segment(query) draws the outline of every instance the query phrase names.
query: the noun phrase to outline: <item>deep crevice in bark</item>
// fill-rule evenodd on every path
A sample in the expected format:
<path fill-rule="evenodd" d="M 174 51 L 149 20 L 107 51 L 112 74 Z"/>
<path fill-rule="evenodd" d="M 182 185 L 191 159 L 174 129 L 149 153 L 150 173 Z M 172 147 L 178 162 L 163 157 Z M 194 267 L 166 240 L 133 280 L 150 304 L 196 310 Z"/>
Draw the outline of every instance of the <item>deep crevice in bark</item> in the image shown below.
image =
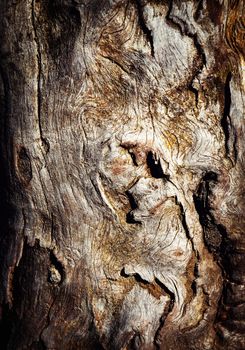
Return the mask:
<path fill-rule="evenodd" d="M 230 117 L 231 97 L 230 84 L 232 77 L 232 75 L 230 71 L 227 75 L 224 88 L 224 107 L 223 116 L 221 120 L 221 125 L 224 132 L 225 140 L 225 144 L 226 156 L 230 156 L 231 151 L 229 145 L 229 141 L 231 137 L 230 132 L 231 134 L 231 121 Z M 234 142 L 233 146 L 234 150 L 234 156 L 236 162 L 237 154 L 235 144 L 235 139 Z"/>
<path fill-rule="evenodd" d="M 189 90 L 194 94 L 195 98 L 195 105 L 197 109 L 198 106 L 199 93 L 198 89 L 196 89 L 193 85 L 193 80 L 195 79 L 196 73 L 188 87 Z"/>
<path fill-rule="evenodd" d="M 201 68 L 200 69 L 200 73 L 205 65 L 206 67 L 207 61 L 205 51 L 198 38 L 198 35 L 196 34 L 193 35 L 189 34 L 190 35 L 186 34 L 191 37 L 192 37 L 195 45 L 202 59 L 202 63 L 203 63 Z"/>
<path fill-rule="evenodd" d="M 131 157 L 132 161 L 135 166 L 139 166 L 138 165 L 136 156 L 134 152 L 130 150 L 128 150 L 128 152 Z"/>
<path fill-rule="evenodd" d="M 59 285 L 60 285 L 64 282 L 65 278 L 65 271 L 64 267 L 60 261 L 57 258 L 53 251 L 51 249 L 50 254 L 50 263 L 53 265 L 60 277 L 60 281 L 56 283 Z M 52 276 L 49 272 L 49 276 L 48 281 L 52 283 Z"/>
<path fill-rule="evenodd" d="M 210 206 L 209 201 L 209 197 L 211 194 L 211 182 L 213 186 L 218 181 L 218 177 L 216 173 L 210 171 L 205 174 L 200 184 L 196 194 L 193 197 L 196 209 L 198 214 L 199 214 L 200 222 L 203 228 L 204 234 L 204 240 L 206 245 L 211 253 L 219 253 L 222 240 L 222 236 L 220 232 L 219 226 L 217 225 L 211 212 L 212 208 Z"/>
<path fill-rule="evenodd" d="M 188 226 L 186 220 L 185 212 L 183 207 L 182 203 L 177 200 L 177 196 L 175 199 L 176 200 L 176 204 L 178 205 L 180 209 L 181 219 L 182 225 L 185 231 L 187 239 L 191 241 L 192 243 L 192 238 L 191 238 Z"/>
<path fill-rule="evenodd" d="M 195 296 L 197 293 L 197 287 L 196 280 L 199 276 L 198 267 L 198 262 L 196 262 L 194 266 L 194 278 L 191 284 L 191 288 L 193 292 L 193 296 Z"/>
<path fill-rule="evenodd" d="M 188 27 L 188 24 L 181 18 L 177 18 L 173 15 L 172 14 L 173 0 L 171 0 L 166 18 L 169 21 L 176 27 L 179 29 L 181 34 L 184 35 L 184 34 L 191 38 L 193 38 L 192 39 L 197 50 L 202 59 L 202 68 L 199 69 L 202 71 L 202 69 L 207 64 L 206 55 L 204 49 L 199 41 L 197 33 L 192 33 Z"/>
<path fill-rule="evenodd" d="M 193 240 L 190 234 L 190 233 L 186 220 L 186 216 L 184 208 L 181 202 L 178 201 L 177 197 L 175 197 L 175 201 L 178 206 L 179 206 L 180 210 L 180 216 L 181 222 L 185 232 L 187 238 L 190 242 L 192 247 L 192 251 L 194 252 L 196 261 L 194 269 L 194 276 L 197 277 L 198 277 L 198 263 L 200 259 L 199 254 L 195 247 Z M 193 282 L 193 291 L 195 288 L 195 279 Z"/>
<path fill-rule="evenodd" d="M 172 292 L 157 278 L 154 279 L 154 282 L 150 282 L 143 279 L 138 273 L 130 274 L 126 274 L 125 269 L 126 268 L 123 268 L 120 273 L 121 276 L 125 278 L 134 277 L 135 281 L 139 283 L 143 288 L 147 288 L 150 294 L 151 286 L 152 286 L 155 290 L 154 285 L 160 287 L 161 293 L 169 296 L 169 301 L 167 307 L 166 306 L 164 312 L 162 315 L 159 321 L 159 326 L 156 332 L 154 339 L 154 345 L 156 349 L 160 349 L 161 348 L 159 338 L 161 331 L 164 326 L 166 319 L 173 309 L 175 301 L 175 296 L 173 292 Z M 130 345 L 129 349 L 133 349 L 135 348 L 135 342 L 133 337 L 130 342 L 129 345 Z M 138 350 L 139 348 L 140 347 L 136 347 Z"/>
<path fill-rule="evenodd" d="M 9 137 L 7 125 L 7 118 L 9 114 L 11 105 L 10 102 L 10 88 L 8 79 L 6 71 L 3 64 L 5 58 L 0 56 L 0 74 L 2 82 L 3 92 L 2 101 L 1 99 L 0 103 L 1 120 L 1 134 L 3 137 L 1 147 L 1 155 L 2 157 L 3 146 L 7 147 Z M 7 149 L 6 147 L 5 154 L 6 156 L 7 154 Z"/>
<path fill-rule="evenodd" d="M 18 318 L 12 304 L 13 300 L 13 280 L 16 269 L 14 265 L 16 262 L 16 254 L 19 249 L 20 238 L 18 234 L 14 229 L 14 223 L 17 224 L 21 215 L 22 210 L 16 207 L 19 197 L 24 201 L 25 197 L 22 192 L 22 187 L 15 173 L 14 164 L 14 156 L 12 152 L 14 148 L 13 143 L 13 131 L 9 126 L 9 119 L 12 114 L 12 108 L 11 90 L 9 80 L 7 55 L 1 53 L 0 58 L 0 83 L 2 83 L 2 90 L 3 94 L 0 101 L 0 120 L 1 126 L 0 130 L 1 134 L 0 149 L 0 165 L 1 169 L 0 174 L 0 246 L 0 260 L 1 262 L 0 275 L 0 340 L 1 348 L 6 349 L 12 334 L 13 322 Z"/>
<path fill-rule="evenodd" d="M 5 261 L 5 255 L 8 254 L 10 245 L 11 239 L 13 239 L 10 228 L 9 221 L 15 217 L 16 211 L 14 207 L 10 202 L 10 197 L 9 192 L 13 185 L 13 183 L 11 187 L 11 176 L 8 176 L 10 172 L 12 176 L 13 169 L 11 167 L 12 155 L 10 155 L 9 143 L 9 135 L 8 120 L 11 106 L 10 101 L 10 89 L 7 74 L 3 66 L 3 62 L 4 58 L 0 57 L 0 72 L 2 83 L 3 95 L 0 102 L 0 120 L 1 126 L 0 130 L 1 134 L 0 141 L 0 165 L 1 169 L 0 174 L 0 228 L 1 226 L 0 235 L 0 241 L 1 245 L 0 254 L 1 261 Z M 0 292 L 1 301 L 5 300 L 6 286 L 2 286 Z M 1 268 L 0 271 L 0 278 L 4 281 L 7 279 L 3 275 L 9 272 Z"/>
<path fill-rule="evenodd" d="M 232 267 L 232 261 L 236 253 L 232 243 L 224 226 L 216 222 L 216 221 L 209 203 L 212 192 L 210 187 L 212 182 L 214 185 L 218 180 L 218 175 L 212 172 L 208 172 L 203 178 L 196 195 L 194 196 L 194 200 L 196 207 L 204 233 L 204 237 L 205 243 L 209 250 L 213 255 L 221 269 L 223 277 L 223 288 L 217 310 L 217 314 L 215 322 L 217 329 L 217 336 L 222 338 L 223 334 L 219 329 L 219 325 L 222 325 L 223 329 L 228 328 L 232 325 L 238 332 L 239 328 L 238 325 L 233 325 L 234 319 L 227 309 L 224 297 L 226 294 L 227 286 L 229 281 L 237 283 L 237 279 L 232 277 L 234 272 L 236 277 L 236 271 Z"/>
<path fill-rule="evenodd" d="M 41 103 L 42 99 L 41 90 L 41 79 L 42 69 L 41 50 L 39 42 L 36 24 L 36 21 L 35 0 L 32 0 L 31 10 L 34 39 L 36 45 L 37 59 L 38 70 L 37 75 L 37 113 L 40 137 L 41 140 L 45 145 L 44 140 L 42 128 L 41 113 Z"/>
<path fill-rule="evenodd" d="M 36 0 L 32 0 L 31 9 L 32 27 L 33 25 L 34 41 L 36 46 L 37 68 L 37 113 L 40 138 L 43 148 L 46 154 L 48 153 L 50 149 L 50 145 L 48 140 L 44 137 L 43 133 L 42 120 L 42 111 L 41 113 L 42 95 L 41 80 L 42 72 L 42 58 L 41 49 L 38 36 L 37 23 L 35 7 L 35 4 Z"/>
<path fill-rule="evenodd" d="M 65 3 L 61 1 L 57 0 L 51 0 L 43 3 L 44 7 L 43 8 L 47 15 L 48 19 L 48 33 L 47 39 L 49 47 L 49 52 L 57 69 L 57 73 L 61 71 L 69 69 L 67 66 L 67 61 L 69 61 L 71 57 L 77 36 L 80 31 L 82 23 L 80 12 L 78 8 L 79 3 L 75 1 L 69 1 Z M 93 18 L 96 22 L 98 20 L 97 16 L 94 12 L 95 8 L 91 9 L 94 14 Z M 103 7 L 98 6 L 99 2 L 97 5 L 97 12 L 101 11 Z"/>
<path fill-rule="evenodd" d="M 53 298 L 53 299 L 49 307 L 48 312 L 46 316 L 46 322 L 44 326 L 41 330 L 39 336 L 39 341 L 43 346 L 46 349 L 48 349 L 48 346 L 46 344 L 44 339 L 43 338 L 43 334 L 46 329 L 48 329 L 49 326 L 51 322 L 51 311 L 57 299 L 57 293 Z"/>
<path fill-rule="evenodd" d="M 166 18 L 170 23 L 180 31 L 181 35 L 186 35 L 192 39 L 198 53 L 201 58 L 201 64 L 196 71 L 196 68 L 194 68 L 195 71 L 188 86 L 189 91 L 190 91 L 194 94 L 195 98 L 195 103 L 196 107 L 198 107 L 199 95 L 199 91 L 195 88 L 194 84 L 194 80 L 200 75 L 203 69 L 207 64 L 207 60 L 204 48 L 203 47 L 198 38 L 198 34 L 196 33 L 192 33 L 188 28 L 188 24 L 181 18 L 176 18 L 176 17 L 172 15 L 173 0 L 171 0 Z M 200 1 L 197 7 L 197 14 L 200 10 L 202 5 L 202 1 Z"/>
<path fill-rule="evenodd" d="M 33 325 L 37 327 L 32 335 L 32 325 L 29 321 L 30 314 L 27 316 L 30 310 L 26 311 L 22 315 L 21 306 L 22 298 L 26 288 L 27 282 L 34 286 L 33 292 L 39 278 L 44 278 L 40 274 L 41 271 L 45 272 L 45 267 L 41 264 L 48 256 L 48 249 L 41 247 L 39 240 L 35 240 L 35 244 L 33 246 L 29 245 L 27 237 L 24 239 L 23 253 L 20 259 L 18 266 L 16 265 L 13 272 L 12 285 L 12 291 L 13 297 L 12 306 L 6 305 L 3 311 L 4 321 L 2 330 L 3 334 L 0 334 L 1 344 L 4 344 L 4 349 L 12 349 L 15 343 L 18 342 L 21 344 L 21 349 L 27 347 L 36 346 L 32 349 L 46 349 L 40 337 L 42 332 L 34 321 Z M 27 302 L 27 306 L 34 296 L 33 294 L 30 294 Z M 25 340 L 25 333 L 29 337 Z M 28 269 L 24 270 L 25 263 Z M 31 338 L 35 339 L 31 343 Z M 46 318 L 44 314 L 42 316 Z M 36 266 L 36 271 L 34 271 Z"/>
<path fill-rule="evenodd" d="M 21 178 L 23 179 L 26 184 L 29 184 L 32 178 L 32 170 L 30 157 L 29 157 L 27 149 L 25 147 L 21 147 L 19 151 L 18 150 L 18 155 L 17 160 L 18 170 L 20 173 Z"/>
<path fill-rule="evenodd" d="M 142 343 L 141 337 L 140 333 L 136 332 L 135 332 L 128 345 L 127 346 L 127 350 L 136 350 L 140 349 L 140 347 Z"/>
<path fill-rule="evenodd" d="M 176 202 L 176 203 L 179 207 L 180 208 L 181 220 L 182 225 L 185 231 L 186 236 L 190 243 L 191 243 L 193 254 L 194 252 L 195 259 L 194 272 L 193 270 L 194 276 L 194 278 L 191 284 L 191 287 L 194 297 L 197 293 L 197 289 L 196 280 L 199 276 L 198 266 L 200 259 L 199 254 L 195 247 L 193 240 L 190 234 L 190 233 L 186 220 L 186 216 L 185 211 L 181 202 L 178 201 L 176 196 L 175 200 Z"/>
<path fill-rule="evenodd" d="M 138 166 L 137 159 L 137 158 L 134 152 L 132 151 L 131 146 L 132 148 L 136 145 L 130 145 L 126 143 L 127 144 L 123 144 L 119 145 L 124 149 L 127 150 L 127 151 L 131 158 L 134 165 L 137 166 Z"/>
<path fill-rule="evenodd" d="M 199 82 L 200 85 L 200 83 L 199 78 L 198 78 L 202 71 L 205 66 L 206 66 L 207 62 L 207 61 L 204 49 L 200 43 L 197 34 L 192 34 L 186 33 L 187 35 L 188 36 L 193 39 L 193 41 L 198 53 L 201 58 L 201 66 L 199 67 L 197 71 L 195 71 L 193 75 L 190 83 L 188 87 L 191 92 L 194 93 L 196 107 L 198 107 L 199 97 L 199 93 L 198 89 L 194 86 L 194 81 L 196 78 Z"/>
<path fill-rule="evenodd" d="M 161 167 L 160 159 L 156 159 L 156 158 L 152 151 L 148 152 L 146 161 L 152 177 L 157 178 L 161 178 L 165 180 L 169 180 L 170 176 L 163 173 L 162 166 Z"/>
<path fill-rule="evenodd" d="M 120 271 L 120 275 L 123 277 L 127 278 L 133 276 L 137 282 L 142 283 L 145 285 L 149 284 L 151 283 L 143 279 L 140 275 L 141 274 L 136 273 L 132 274 L 134 275 L 128 274 L 125 272 L 125 268 L 124 268 Z"/>
<path fill-rule="evenodd" d="M 151 56 L 153 57 L 155 56 L 154 49 L 154 42 L 153 37 L 151 31 L 147 26 L 144 18 L 143 9 L 143 5 L 141 4 L 141 0 L 135 0 L 135 2 L 138 13 L 139 24 L 148 41 L 150 45 L 151 51 Z"/>
<path fill-rule="evenodd" d="M 160 339 L 159 338 L 161 334 L 161 330 L 163 329 L 166 319 L 173 309 L 175 302 L 175 297 L 174 293 L 171 292 L 159 279 L 155 278 L 155 281 L 168 296 L 169 294 L 170 299 L 169 303 L 165 311 L 161 317 L 160 320 L 160 324 L 158 329 L 155 335 L 154 340 L 154 345 L 155 345 L 157 350 L 159 350 L 162 348 Z"/>
<path fill-rule="evenodd" d="M 203 9 L 203 0 L 198 0 L 198 4 L 195 12 L 193 17 L 194 17 L 195 20 L 198 21 L 198 19 L 200 16 L 200 14 Z"/>
<path fill-rule="evenodd" d="M 138 208 L 138 205 L 134 197 L 130 191 L 126 191 L 125 193 L 129 201 L 131 208 L 131 209 L 126 215 L 126 222 L 130 224 L 141 224 L 141 221 L 135 220 L 134 216 L 133 211 L 134 210 Z"/>

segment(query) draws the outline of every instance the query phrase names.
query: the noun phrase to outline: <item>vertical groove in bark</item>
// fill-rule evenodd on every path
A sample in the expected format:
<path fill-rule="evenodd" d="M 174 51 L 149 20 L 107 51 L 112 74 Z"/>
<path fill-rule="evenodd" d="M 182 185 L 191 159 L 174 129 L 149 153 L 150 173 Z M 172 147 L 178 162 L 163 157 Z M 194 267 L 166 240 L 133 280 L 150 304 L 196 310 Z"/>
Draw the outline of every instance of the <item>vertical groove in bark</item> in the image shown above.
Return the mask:
<path fill-rule="evenodd" d="M 31 13 L 32 23 L 34 35 L 34 40 L 36 48 L 37 66 L 38 73 L 37 74 L 37 108 L 38 120 L 40 135 L 41 140 L 43 140 L 42 130 L 41 117 L 41 69 L 42 65 L 41 56 L 41 52 L 38 37 L 36 26 L 36 20 L 35 16 L 36 16 L 35 6 L 36 0 L 32 0 L 31 7 Z"/>
<path fill-rule="evenodd" d="M 141 0 L 135 0 L 136 5 L 137 9 L 138 15 L 139 24 L 149 43 L 151 50 L 151 54 L 153 58 L 154 56 L 154 43 L 151 31 L 147 26 L 147 25 L 145 22 L 144 15 L 144 11 L 143 7 L 142 2 Z"/>
<path fill-rule="evenodd" d="M 235 130 L 232 129 L 230 114 L 231 102 L 230 81 L 231 83 L 232 74 L 230 71 L 227 75 L 225 83 L 224 92 L 224 110 L 223 117 L 221 121 L 221 125 L 224 131 L 225 137 L 225 144 L 227 156 L 230 157 L 236 164 L 237 158 L 236 141 L 236 137 Z"/>
<path fill-rule="evenodd" d="M 165 285 L 161 283 L 162 282 L 157 279 L 156 278 L 156 282 L 161 288 L 165 293 L 169 295 L 169 300 L 168 305 L 166 309 L 162 315 L 160 319 L 160 324 L 155 334 L 154 343 L 156 347 L 156 349 L 161 349 L 161 343 L 158 338 L 160 337 L 161 333 L 165 323 L 166 319 L 168 316 L 172 311 L 174 307 L 175 299 L 175 295 L 171 291 L 167 289 Z"/>

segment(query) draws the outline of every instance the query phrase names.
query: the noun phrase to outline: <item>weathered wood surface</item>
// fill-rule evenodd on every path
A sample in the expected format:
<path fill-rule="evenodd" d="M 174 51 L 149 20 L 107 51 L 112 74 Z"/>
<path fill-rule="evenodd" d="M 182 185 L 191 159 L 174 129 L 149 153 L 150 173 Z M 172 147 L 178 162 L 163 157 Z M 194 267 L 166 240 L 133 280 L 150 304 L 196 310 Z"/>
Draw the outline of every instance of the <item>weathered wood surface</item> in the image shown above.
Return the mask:
<path fill-rule="evenodd" d="M 7 349 L 165 349 L 245 349 L 244 330 L 245 326 L 244 257 L 244 150 L 244 4 L 242 0 L 165 1 L 87 0 L 22 1 L 2 0 L 0 13 L 1 113 L 1 260 L 2 345 Z"/>

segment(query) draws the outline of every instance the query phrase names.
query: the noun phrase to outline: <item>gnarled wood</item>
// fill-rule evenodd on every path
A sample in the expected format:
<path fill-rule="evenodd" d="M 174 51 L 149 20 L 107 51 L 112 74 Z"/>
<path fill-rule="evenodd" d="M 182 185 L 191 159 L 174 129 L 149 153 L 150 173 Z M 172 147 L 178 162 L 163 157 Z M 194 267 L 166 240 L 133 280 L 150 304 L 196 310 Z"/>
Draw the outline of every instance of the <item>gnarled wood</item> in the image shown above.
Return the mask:
<path fill-rule="evenodd" d="M 2 342 L 6 349 L 147 349 L 241 349 L 245 347 L 244 332 L 244 150 L 244 43 L 243 0 L 164 1 L 126 0 L 98 1 L 94 0 L 14 1 L 2 1 L 0 62 L 1 160 L 1 266 Z"/>

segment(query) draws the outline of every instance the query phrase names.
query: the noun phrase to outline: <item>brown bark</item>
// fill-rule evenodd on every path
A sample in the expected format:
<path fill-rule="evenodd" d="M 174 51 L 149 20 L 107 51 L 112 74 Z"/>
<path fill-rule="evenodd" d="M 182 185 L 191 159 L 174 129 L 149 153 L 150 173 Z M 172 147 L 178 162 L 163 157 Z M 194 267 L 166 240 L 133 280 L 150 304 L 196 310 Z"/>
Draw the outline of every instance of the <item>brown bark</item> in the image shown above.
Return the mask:
<path fill-rule="evenodd" d="M 187 1 L 105 0 L 35 0 L 1 1 L 0 25 L 1 41 L 0 45 L 1 183 L 1 283 L 0 288 L 1 320 L 1 343 L 5 349 L 129 349 L 245 349 L 244 330 L 244 265 L 244 81 L 244 0 Z"/>

